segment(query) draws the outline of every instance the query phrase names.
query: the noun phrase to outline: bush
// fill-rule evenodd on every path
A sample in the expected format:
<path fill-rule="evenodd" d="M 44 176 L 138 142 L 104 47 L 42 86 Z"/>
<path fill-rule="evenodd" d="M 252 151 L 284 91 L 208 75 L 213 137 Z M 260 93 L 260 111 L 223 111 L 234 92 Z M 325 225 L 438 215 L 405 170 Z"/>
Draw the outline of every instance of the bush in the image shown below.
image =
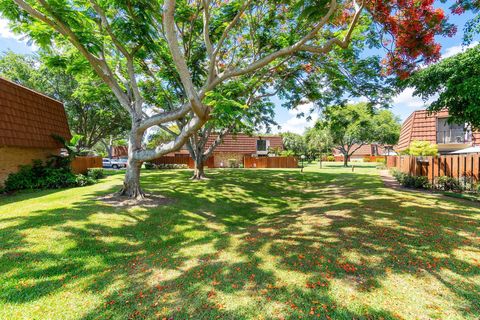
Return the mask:
<path fill-rule="evenodd" d="M 33 165 L 21 166 L 18 172 L 10 174 L 5 182 L 5 191 L 9 192 L 28 189 L 52 189 L 68 187 L 75 185 L 75 176 L 69 168 L 61 167 L 63 168 L 55 168 L 44 166 L 41 161 L 34 161 Z"/>
<path fill-rule="evenodd" d="M 104 168 L 89 168 L 87 172 L 87 176 L 96 180 L 100 179 L 105 177 L 105 173 L 103 169 Z"/>
<path fill-rule="evenodd" d="M 367 156 L 363 158 L 363 162 L 371 162 L 371 158 Z"/>
<path fill-rule="evenodd" d="M 96 180 L 93 178 L 82 174 L 78 174 L 77 176 L 76 174 L 75 185 L 76 186 L 81 187 L 89 185 L 92 185 L 96 183 Z"/>
<path fill-rule="evenodd" d="M 156 165 L 150 162 L 145 162 L 144 165 L 145 169 L 149 170 L 154 169 L 156 169 Z"/>
<path fill-rule="evenodd" d="M 376 162 L 380 164 L 384 164 L 385 166 L 386 162 L 386 159 L 384 158 L 378 158 L 377 156 Z"/>
<path fill-rule="evenodd" d="M 10 174 L 5 182 L 5 192 L 10 192 L 22 190 L 47 189 L 54 189 L 89 185 L 96 182 L 96 178 L 103 174 L 103 170 L 97 170 L 89 171 L 88 175 L 77 175 L 73 174 L 69 166 L 56 167 L 52 166 L 52 162 L 47 162 L 46 166 L 39 160 L 34 160 L 32 165 L 21 166 L 18 172 Z"/>
<path fill-rule="evenodd" d="M 428 177 L 424 176 L 417 176 L 409 175 L 405 173 L 396 170 L 392 172 L 394 177 L 402 186 L 409 188 L 425 189 L 429 189 L 431 186 L 428 180 Z"/>
<path fill-rule="evenodd" d="M 228 164 L 229 168 L 236 168 L 237 166 L 237 160 L 235 159 L 228 159 Z"/>
<path fill-rule="evenodd" d="M 335 162 L 335 157 L 331 155 L 326 157 L 326 161 L 331 162 Z"/>
<path fill-rule="evenodd" d="M 157 169 L 161 170 L 170 169 L 188 169 L 188 165 L 184 164 L 155 164 L 151 163 L 150 162 L 151 166 L 149 165 L 148 169 Z"/>
<path fill-rule="evenodd" d="M 460 182 L 459 180 L 452 177 L 445 176 L 441 176 L 436 179 L 436 187 L 441 190 L 446 191 L 462 191 L 462 187 Z"/>

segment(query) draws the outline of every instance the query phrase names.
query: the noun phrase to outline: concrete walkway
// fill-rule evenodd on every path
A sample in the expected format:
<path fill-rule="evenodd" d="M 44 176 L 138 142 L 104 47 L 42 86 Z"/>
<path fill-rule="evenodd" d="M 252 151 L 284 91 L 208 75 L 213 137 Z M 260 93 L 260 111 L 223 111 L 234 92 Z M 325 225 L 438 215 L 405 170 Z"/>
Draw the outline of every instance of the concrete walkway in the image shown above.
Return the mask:
<path fill-rule="evenodd" d="M 378 172 L 385 186 L 389 188 L 396 189 L 401 189 L 405 190 L 405 188 L 390 174 L 389 170 L 382 170 Z"/>

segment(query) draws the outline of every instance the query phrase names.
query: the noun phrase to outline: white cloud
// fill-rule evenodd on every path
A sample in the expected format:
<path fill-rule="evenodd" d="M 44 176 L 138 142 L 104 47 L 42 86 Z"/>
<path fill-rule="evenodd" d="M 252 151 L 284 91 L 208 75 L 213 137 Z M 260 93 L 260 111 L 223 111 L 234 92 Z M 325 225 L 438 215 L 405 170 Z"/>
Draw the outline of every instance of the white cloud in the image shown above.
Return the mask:
<path fill-rule="evenodd" d="M 414 109 L 417 108 L 424 107 L 426 103 L 419 97 L 417 97 L 413 96 L 414 89 L 412 88 L 408 88 L 396 96 L 394 97 L 393 102 L 394 105 L 399 105 L 407 107 Z"/>
<path fill-rule="evenodd" d="M 0 19 L 0 37 L 5 38 L 10 38 L 14 39 L 19 40 L 20 37 L 15 35 L 10 29 L 8 26 L 8 20 L 1 18 Z"/>
<path fill-rule="evenodd" d="M 479 43 L 480 42 L 476 41 L 466 46 L 461 45 L 449 47 L 445 51 L 442 55 L 442 59 L 444 59 L 463 52 L 468 49 L 473 47 L 479 44 Z"/>
<path fill-rule="evenodd" d="M 318 114 L 316 113 L 309 114 L 312 107 L 312 103 L 309 103 L 298 106 L 297 109 L 292 109 L 287 112 L 292 116 L 285 122 L 280 124 L 282 132 L 292 132 L 294 133 L 303 134 L 307 127 L 312 127 L 318 119 Z M 297 116 L 303 113 L 305 115 L 300 117 Z M 312 118 L 309 120 L 306 118 L 310 116 Z"/>
<path fill-rule="evenodd" d="M 24 35 L 19 35 L 12 32 L 8 25 L 9 21 L 8 20 L 1 17 L 0 18 L 0 39 L 6 39 L 21 44 L 22 47 L 28 48 L 27 51 L 29 50 L 36 51 L 38 48 L 34 43 L 28 44 L 28 39 L 29 38 Z"/>

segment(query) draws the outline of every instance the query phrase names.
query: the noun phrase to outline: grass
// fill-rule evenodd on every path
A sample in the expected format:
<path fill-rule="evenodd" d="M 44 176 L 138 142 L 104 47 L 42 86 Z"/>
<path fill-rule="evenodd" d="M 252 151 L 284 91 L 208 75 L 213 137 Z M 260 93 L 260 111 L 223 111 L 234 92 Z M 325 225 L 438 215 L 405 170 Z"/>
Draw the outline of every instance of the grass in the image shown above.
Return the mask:
<path fill-rule="evenodd" d="M 121 174 L 111 175 L 97 185 L 75 189 L 24 193 L 0 199 L 0 319 L 216 319 L 330 319 L 478 319 L 480 315 L 480 208 L 477 204 L 437 195 L 385 189 L 372 165 L 357 165 L 354 172 L 331 163 L 325 169 L 308 166 L 303 174 L 296 170 L 214 170 L 207 172 L 212 180 L 189 182 L 190 171 L 144 171 L 142 182 L 148 191 L 164 195 L 173 201 L 161 207 L 128 209 L 110 206 L 98 201 L 98 197 L 116 190 L 121 183 Z"/>

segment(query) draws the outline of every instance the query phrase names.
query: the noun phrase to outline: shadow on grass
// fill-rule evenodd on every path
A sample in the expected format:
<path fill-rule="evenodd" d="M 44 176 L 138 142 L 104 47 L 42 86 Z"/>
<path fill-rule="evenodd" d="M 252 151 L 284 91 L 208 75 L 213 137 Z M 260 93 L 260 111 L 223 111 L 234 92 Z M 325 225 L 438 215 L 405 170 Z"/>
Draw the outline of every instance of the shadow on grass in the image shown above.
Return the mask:
<path fill-rule="evenodd" d="M 1 285 L 0 300 L 6 303 L 23 304 L 63 290 L 81 290 L 101 295 L 105 303 L 85 315 L 84 319 L 113 318 L 155 318 L 160 317 L 213 319 L 217 317 L 232 319 L 252 318 L 260 313 L 266 318 L 330 317 L 335 319 L 370 318 L 395 319 L 397 310 L 373 309 L 367 305 L 358 310 L 335 299 L 330 289 L 334 281 L 343 281 L 359 292 L 373 292 L 382 288 L 381 280 L 391 274 L 413 275 L 420 278 L 432 275 L 447 288 L 450 294 L 465 301 L 456 311 L 466 316 L 480 315 L 480 289 L 478 284 L 444 276 L 444 270 L 465 279 L 480 275 L 480 267 L 457 256 L 459 250 L 480 251 L 478 220 L 479 211 L 453 201 L 444 201 L 433 196 L 399 193 L 385 189 L 378 178 L 366 173 L 308 172 L 303 174 L 293 170 L 216 170 L 210 172 L 210 180 L 190 183 L 188 171 L 146 172 L 141 180 L 147 190 L 177 200 L 170 204 L 152 209 L 139 208 L 123 209 L 115 208 L 96 201 L 100 195 L 112 192 L 117 188 L 87 194 L 81 201 L 62 208 L 35 211 L 29 216 L 16 218 L 15 224 L 2 228 L 0 235 L 0 274 L 8 274 L 10 278 Z M 40 249 L 32 250 L 26 234 L 44 228 L 58 232 L 67 243 L 62 250 Z M 35 195 L 40 202 L 43 195 Z"/>

